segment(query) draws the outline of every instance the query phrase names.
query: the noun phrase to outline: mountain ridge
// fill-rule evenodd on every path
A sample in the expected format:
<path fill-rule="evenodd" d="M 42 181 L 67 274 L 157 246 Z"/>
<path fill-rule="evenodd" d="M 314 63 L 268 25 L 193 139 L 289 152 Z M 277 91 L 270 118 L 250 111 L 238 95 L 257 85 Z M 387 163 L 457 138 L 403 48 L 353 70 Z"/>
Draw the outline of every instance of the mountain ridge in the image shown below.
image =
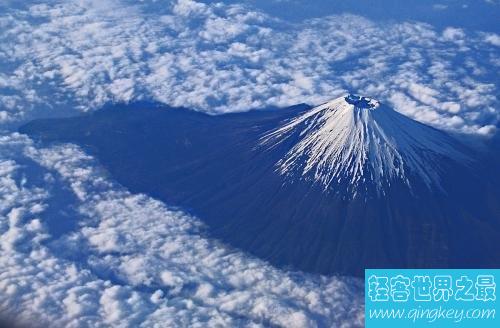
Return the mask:
<path fill-rule="evenodd" d="M 149 106 L 131 104 L 72 118 L 34 121 L 19 129 L 42 142 L 71 142 L 79 144 L 96 157 L 113 178 L 133 192 L 145 193 L 197 216 L 207 224 L 209 235 L 237 248 L 244 250 L 277 266 L 316 273 L 362 276 L 365 268 L 390 267 L 435 268 L 473 268 L 496 267 L 500 266 L 500 206 L 497 201 L 500 194 L 499 185 L 491 182 L 499 180 L 481 174 L 480 166 L 473 171 L 469 166 L 442 156 L 433 157 L 439 167 L 440 186 L 445 192 L 437 192 L 416 175 L 406 173 L 412 183 L 411 190 L 403 179 L 394 179 L 389 186 L 384 185 L 384 194 L 368 188 L 357 197 L 343 197 L 346 193 L 325 193 L 323 185 L 304 179 L 288 179 L 277 170 L 277 165 L 307 134 L 301 136 L 299 130 L 271 147 L 262 144 L 262 137 L 315 110 L 305 106 L 273 111 L 263 111 L 213 116 L 186 110 L 160 107 L 148 111 Z M 472 153 L 479 159 L 472 162 L 474 167 L 482 165 L 480 154 Z"/>

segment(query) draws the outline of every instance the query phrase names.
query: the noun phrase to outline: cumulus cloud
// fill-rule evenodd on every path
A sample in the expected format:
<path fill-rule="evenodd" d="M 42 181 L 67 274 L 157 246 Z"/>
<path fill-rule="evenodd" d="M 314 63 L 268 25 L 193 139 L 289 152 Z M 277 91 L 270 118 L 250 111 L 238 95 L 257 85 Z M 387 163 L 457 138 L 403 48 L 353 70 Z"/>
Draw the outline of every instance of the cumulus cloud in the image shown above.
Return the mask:
<path fill-rule="evenodd" d="M 494 68 L 499 66 L 498 35 L 470 32 L 452 27 L 439 32 L 428 24 L 414 23 L 377 24 L 359 16 L 345 15 L 324 17 L 297 24 L 290 24 L 238 5 L 206 4 L 189 0 L 175 1 L 171 3 L 147 2 L 140 4 L 107 0 L 96 5 L 95 1 L 56 2 L 50 5 L 33 5 L 26 11 L 17 10 L 3 14 L 0 19 L 3 32 L 0 38 L 0 60 L 3 64 L 0 73 L 0 119 L 7 123 L 61 111 L 94 109 L 109 101 L 130 101 L 141 98 L 149 98 L 176 106 L 183 106 L 214 113 L 245 110 L 272 105 L 285 106 L 304 102 L 315 104 L 331 99 L 346 91 L 363 93 L 396 106 L 397 110 L 437 127 L 460 132 L 473 133 L 498 124 L 498 82 Z M 428 98 L 415 94 L 414 83 L 434 92 L 432 103 L 420 101 Z M 401 94 L 412 101 L 393 103 L 390 99 L 401 99 Z M 463 121 L 459 125 L 454 117 L 458 115 Z M 460 113 L 453 112 L 459 105 Z"/>
<path fill-rule="evenodd" d="M 458 43 L 463 43 L 463 41 L 462 41 L 466 36 L 465 32 L 462 29 L 458 28 L 449 27 L 444 30 L 442 34 L 444 39 L 448 41 L 454 41 Z"/>
<path fill-rule="evenodd" d="M 342 324 L 346 326 L 363 326 L 362 283 L 355 279 L 311 276 L 303 274 L 286 273 L 204 237 L 204 227 L 198 219 L 168 208 L 163 204 L 144 195 L 134 195 L 108 180 L 92 158 L 73 145 L 62 145 L 39 149 L 27 137 L 14 133 L 0 138 L 0 177 L 1 181 L 0 224 L 0 307 L 26 323 L 46 322 L 56 326 L 152 326 L 157 323 L 166 326 L 258 326 L 309 327 Z M 77 210 L 78 225 L 58 238 L 54 238 L 50 227 L 43 224 L 49 219 L 51 203 L 61 209 L 73 207 Z M 63 205 L 50 201 L 59 188 L 75 194 L 73 202 Z M 46 175 L 53 176 L 49 183 Z"/>
<path fill-rule="evenodd" d="M 493 33 L 487 33 L 484 38 L 485 41 L 493 45 L 500 47 L 500 35 Z"/>
<path fill-rule="evenodd" d="M 378 24 L 360 16 L 345 15 L 325 17 L 298 24 L 284 22 L 239 5 L 207 4 L 186 0 L 169 2 L 87 1 L 54 1 L 49 4 L 26 4 L 0 13 L 0 176 L 0 308 L 29 323 L 49 322 L 55 326 L 179 326 L 329 326 L 341 323 L 345 326 L 359 326 L 363 324 L 362 283 L 353 279 L 312 276 L 281 271 L 208 238 L 201 221 L 146 196 L 131 194 L 110 180 L 90 156 L 70 144 L 41 149 L 25 136 L 10 132 L 18 124 L 34 118 L 69 114 L 96 109 L 106 103 L 149 99 L 217 114 L 271 106 L 285 106 L 303 102 L 318 104 L 351 90 L 392 104 L 398 110 L 418 120 L 452 131 L 491 135 L 499 121 L 498 78 L 496 74 L 500 66 L 498 35 L 448 28 L 442 31 L 421 23 Z"/>

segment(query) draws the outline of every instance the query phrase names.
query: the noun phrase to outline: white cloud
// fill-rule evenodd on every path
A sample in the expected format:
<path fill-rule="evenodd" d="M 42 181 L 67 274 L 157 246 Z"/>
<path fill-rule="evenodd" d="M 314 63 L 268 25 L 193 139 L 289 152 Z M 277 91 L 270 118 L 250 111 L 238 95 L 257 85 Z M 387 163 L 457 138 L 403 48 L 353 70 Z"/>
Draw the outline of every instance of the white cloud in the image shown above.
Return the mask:
<path fill-rule="evenodd" d="M 151 98 L 175 106 L 183 106 L 216 113 L 244 110 L 272 105 L 283 106 L 306 102 L 315 104 L 331 99 L 345 91 L 364 93 L 383 101 L 389 101 L 396 93 L 407 92 L 409 83 L 424 85 L 437 93 L 431 105 L 415 98 L 418 108 L 434 113 L 440 119 L 425 122 L 441 128 L 474 134 L 480 127 L 498 124 L 499 115 L 490 113 L 492 108 L 498 107 L 496 75 L 491 67 L 499 61 L 496 34 L 473 33 L 450 27 L 439 33 L 427 24 L 409 23 L 377 24 L 358 16 L 346 15 L 325 17 L 298 24 L 290 24 L 238 5 L 204 4 L 189 0 L 177 1 L 171 5 L 155 3 L 131 4 L 108 0 L 99 2 L 66 2 L 31 6 L 29 12 L 16 11 L 0 17 L 4 32 L 0 38 L 0 61 L 4 63 L 0 76 L 1 120 L 6 123 L 14 123 L 50 112 L 94 109 L 109 101 L 130 101 L 139 97 Z M 460 104 L 462 125 L 446 123 L 457 114 L 446 110 L 451 102 Z M 417 113 L 416 108 L 403 107 L 396 109 L 420 119 L 427 116 Z M 487 112 L 474 120 L 464 114 L 470 110 Z M 466 98 L 462 90 L 472 90 Z"/>
<path fill-rule="evenodd" d="M 451 41 L 455 41 L 457 42 L 466 37 L 466 36 L 465 32 L 461 29 L 459 28 L 447 27 L 443 32 L 443 36 L 445 40 Z"/>
<path fill-rule="evenodd" d="M 363 318 L 362 291 L 361 282 L 355 279 L 292 274 L 276 269 L 261 261 L 229 249 L 215 241 L 201 237 L 200 233 L 204 228 L 200 221 L 181 212 L 168 209 L 165 205 L 144 195 L 133 195 L 106 179 L 92 158 L 73 145 L 63 145 L 39 149 L 25 136 L 12 134 L 2 137 L 0 144 L 0 158 L 12 158 L 0 161 L 0 178 L 3 182 L 0 191 L 0 232 L 2 239 L 0 246 L 0 306 L 24 321 L 48 322 L 57 326 L 92 326 L 107 325 L 133 327 L 138 325 L 151 326 L 158 324 L 170 326 L 208 326 L 220 324 L 226 326 L 255 326 L 271 324 L 286 327 L 297 327 L 340 324 L 347 326 L 362 326 Z M 43 221 L 51 220 L 51 206 L 57 206 L 57 210 L 77 209 L 78 225 L 57 239 L 51 238 L 51 228 L 43 225 Z M 60 188 L 67 188 L 76 196 L 73 202 L 55 203 L 51 200 Z M 56 176 L 49 185 L 44 177 L 47 173 Z M 16 175 L 25 176 L 22 184 L 16 181 Z M 42 190 L 37 184 L 45 186 L 54 193 Z M 31 242 L 20 242 L 24 238 Z"/>
<path fill-rule="evenodd" d="M 205 4 L 190 0 L 180 0 L 174 5 L 173 10 L 172 10 L 174 14 L 177 14 L 181 16 L 186 16 L 194 14 L 202 14 L 206 12 L 207 8 Z"/>
<path fill-rule="evenodd" d="M 493 45 L 498 46 L 500 47 L 500 35 L 493 33 L 489 33 L 485 35 L 484 40 L 489 43 Z"/>

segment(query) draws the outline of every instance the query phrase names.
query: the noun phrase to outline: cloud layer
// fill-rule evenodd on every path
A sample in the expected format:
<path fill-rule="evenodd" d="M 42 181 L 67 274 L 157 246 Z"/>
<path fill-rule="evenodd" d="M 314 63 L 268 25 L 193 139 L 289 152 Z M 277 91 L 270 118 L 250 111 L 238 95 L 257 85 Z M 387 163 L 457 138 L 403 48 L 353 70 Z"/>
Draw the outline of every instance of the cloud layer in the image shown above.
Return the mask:
<path fill-rule="evenodd" d="M 213 113 L 240 111 L 268 106 L 285 106 L 304 102 L 316 104 L 336 97 L 346 91 L 359 92 L 389 103 L 398 110 L 418 120 L 453 131 L 485 135 L 492 134 L 499 121 L 498 79 L 500 35 L 467 31 L 451 27 L 441 31 L 422 23 L 379 24 L 355 15 L 329 16 L 294 25 L 238 5 L 204 4 L 189 0 L 140 2 L 87 0 L 83 1 L 53 1 L 48 4 L 14 4 L 0 13 L 0 174 L 0 316 L 8 313 L 29 323 L 49 322 L 56 326 L 78 327 L 119 326 L 260 326 L 361 326 L 363 322 L 362 287 L 358 280 L 314 276 L 280 271 L 208 238 L 200 221 L 146 196 L 131 194 L 110 180 L 93 159 L 72 144 L 42 148 L 24 136 L 10 132 L 19 124 L 33 118 L 64 115 L 96 109 L 107 102 L 150 99 Z"/>
<path fill-rule="evenodd" d="M 74 145 L 61 145 L 48 148 L 37 148 L 27 137 L 17 134 L 0 137 L 1 218 L 0 223 L 1 242 L 0 273 L 0 308 L 31 323 L 43 321 L 55 326 L 152 326 L 157 323 L 166 326 L 258 326 L 277 325 L 285 327 L 328 326 L 341 323 L 347 326 L 361 326 L 363 321 L 362 284 L 355 279 L 318 277 L 283 272 L 204 237 L 203 227 L 199 221 L 146 196 L 131 194 L 109 181 L 93 160 Z M 50 220 L 69 220 L 64 214 L 52 212 L 53 199 L 60 188 L 74 195 L 63 208 L 58 201 L 55 208 L 60 211 L 74 208 L 77 224 L 55 238 L 57 227 L 65 223 Z"/>
<path fill-rule="evenodd" d="M 70 108 L 93 109 L 109 101 L 128 101 L 139 98 L 152 98 L 171 105 L 184 106 L 215 113 L 245 110 L 272 105 L 283 106 L 304 102 L 315 104 L 334 98 L 344 91 L 358 92 L 389 103 L 398 110 L 421 121 L 450 130 L 469 133 L 490 134 L 499 120 L 498 107 L 498 71 L 500 64 L 498 40 L 500 36 L 492 33 L 469 32 L 453 27 L 440 31 L 422 23 L 404 23 L 378 24 L 358 16 L 329 16 L 299 24 L 290 24 L 238 5 L 204 4 L 189 0 L 181 0 L 171 3 L 151 2 L 135 5 L 113 1 L 87 1 L 32 5 L 26 10 L 13 10 L 1 16 L 0 60 L 4 65 L 0 77 L 0 102 L 3 108 L 0 117 L 3 121 L 23 119 L 27 116 L 51 115 L 45 112 L 66 111 Z"/>

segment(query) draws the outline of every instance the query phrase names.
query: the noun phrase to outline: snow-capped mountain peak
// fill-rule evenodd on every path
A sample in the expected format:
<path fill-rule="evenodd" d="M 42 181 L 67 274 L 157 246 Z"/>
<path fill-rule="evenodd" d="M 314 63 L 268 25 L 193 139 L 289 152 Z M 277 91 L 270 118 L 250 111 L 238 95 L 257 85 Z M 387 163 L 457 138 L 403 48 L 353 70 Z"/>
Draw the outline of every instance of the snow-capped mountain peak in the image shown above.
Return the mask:
<path fill-rule="evenodd" d="M 286 122 L 276 129 L 264 135 L 261 141 L 262 145 L 273 148 L 281 144 L 286 140 L 294 139 L 293 145 L 276 164 L 278 172 L 284 175 L 313 181 L 320 184 L 326 189 L 342 185 L 355 194 L 361 185 L 374 185 L 377 191 L 383 192 L 383 186 L 398 180 L 411 187 L 411 177 L 416 177 L 425 183 L 429 188 L 434 187 L 440 188 L 440 168 L 439 160 L 444 158 L 466 163 L 470 160 L 466 150 L 457 142 L 447 134 L 413 120 L 397 112 L 391 108 L 373 99 L 349 94 L 318 106 Z"/>

